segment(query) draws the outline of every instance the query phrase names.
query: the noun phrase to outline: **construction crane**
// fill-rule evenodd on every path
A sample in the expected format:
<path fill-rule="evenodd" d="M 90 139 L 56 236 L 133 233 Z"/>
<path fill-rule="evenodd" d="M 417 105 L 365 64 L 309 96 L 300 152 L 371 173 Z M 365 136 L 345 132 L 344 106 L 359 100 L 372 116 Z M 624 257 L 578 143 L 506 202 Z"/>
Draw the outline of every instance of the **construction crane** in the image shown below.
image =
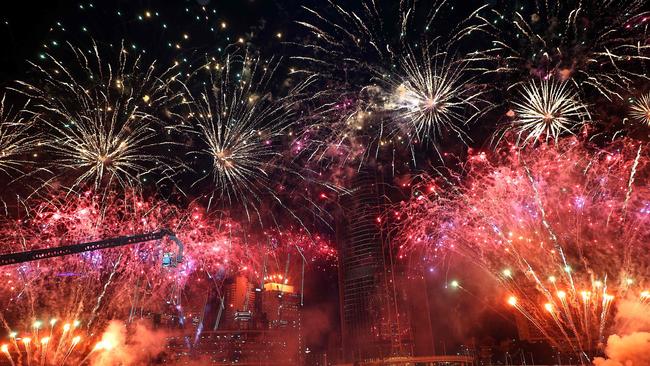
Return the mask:
<path fill-rule="evenodd" d="M 162 229 L 157 231 L 149 233 L 124 236 L 85 243 L 27 251 L 0 255 L 0 266 L 4 266 L 9 265 L 74 254 L 123 246 L 135 244 L 155 240 L 159 240 L 167 237 L 175 243 L 178 247 L 178 251 L 175 256 L 173 253 L 163 253 L 162 265 L 165 267 L 174 267 L 183 260 L 183 244 L 170 229 Z"/>

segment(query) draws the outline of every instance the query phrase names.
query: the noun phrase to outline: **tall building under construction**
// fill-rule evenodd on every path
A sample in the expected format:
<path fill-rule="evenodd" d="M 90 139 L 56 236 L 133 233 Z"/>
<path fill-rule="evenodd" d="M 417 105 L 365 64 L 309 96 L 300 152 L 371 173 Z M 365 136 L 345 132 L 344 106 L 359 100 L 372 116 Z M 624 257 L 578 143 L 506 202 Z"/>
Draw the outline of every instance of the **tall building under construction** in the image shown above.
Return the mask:
<path fill-rule="evenodd" d="M 381 215 L 385 196 L 383 180 L 374 172 L 360 172 L 352 181 L 350 194 L 341 200 L 342 211 L 337 226 L 337 240 L 340 246 L 339 265 L 339 284 L 343 361 L 352 362 L 412 355 L 411 333 L 407 316 L 400 304 L 400 293 L 395 275 L 394 252 L 389 238 L 381 227 L 384 223 Z"/>

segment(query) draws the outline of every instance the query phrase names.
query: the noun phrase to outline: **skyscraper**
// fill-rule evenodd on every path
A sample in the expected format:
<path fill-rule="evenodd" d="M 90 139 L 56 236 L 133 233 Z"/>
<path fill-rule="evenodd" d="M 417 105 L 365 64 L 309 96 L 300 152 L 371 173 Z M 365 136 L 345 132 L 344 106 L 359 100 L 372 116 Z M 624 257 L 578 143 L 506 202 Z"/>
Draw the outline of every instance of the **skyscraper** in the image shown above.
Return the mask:
<path fill-rule="evenodd" d="M 409 337 L 409 329 L 404 314 L 399 305 L 392 250 L 389 238 L 385 237 L 381 229 L 382 221 L 381 213 L 384 202 L 384 193 L 382 179 L 377 177 L 376 173 L 361 171 L 352 181 L 352 192 L 341 201 L 343 211 L 337 226 L 337 239 L 340 245 L 339 268 L 339 286 L 343 357 L 346 362 L 385 358 L 401 355 L 408 355 L 412 352 L 405 344 Z"/>
<path fill-rule="evenodd" d="M 264 284 L 261 299 L 261 316 L 263 320 L 263 326 L 277 338 L 274 340 L 280 344 L 282 355 L 288 365 L 300 365 L 304 363 L 302 358 L 304 345 L 302 330 L 302 323 L 300 294 L 296 292 L 294 287 L 285 283 L 269 282 Z"/>

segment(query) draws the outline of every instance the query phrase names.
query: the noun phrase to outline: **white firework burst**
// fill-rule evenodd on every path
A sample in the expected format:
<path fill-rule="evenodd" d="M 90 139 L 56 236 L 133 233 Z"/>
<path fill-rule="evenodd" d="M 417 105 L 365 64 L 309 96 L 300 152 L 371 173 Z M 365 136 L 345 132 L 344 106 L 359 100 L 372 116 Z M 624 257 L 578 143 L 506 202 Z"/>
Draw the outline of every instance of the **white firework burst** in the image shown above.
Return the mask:
<path fill-rule="evenodd" d="M 190 119 L 193 123 L 194 131 L 201 141 L 201 146 L 193 151 L 192 155 L 207 157 L 211 162 L 211 166 L 195 184 L 206 178 L 212 177 L 213 188 L 210 201 L 216 199 L 227 206 L 237 203 L 242 205 L 247 215 L 253 211 L 259 215 L 258 207 L 262 202 L 263 197 L 271 196 L 276 202 L 280 201 L 273 188 L 274 183 L 269 180 L 273 170 L 284 169 L 280 161 L 282 153 L 278 146 L 292 124 L 290 111 L 287 107 L 284 98 L 275 99 L 268 90 L 268 84 L 278 63 L 268 63 L 263 65 L 245 55 L 228 57 L 217 73 L 210 72 L 211 83 L 197 98 L 192 99 Z"/>
<path fill-rule="evenodd" d="M 561 134 L 574 134 L 579 127 L 584 124 L 586 119 L 590 117 L 586 106 L 580 102 L 579 96 L 568 82 L 561 82 L 550 78 L 539 82 L 533 80 L 522 86 L 519 93 L 519 98 L 513 102 L 514 121 L 507 130 L 515 133 L 517 137 L 517 144 L 521 146 L 544 139 L 547 143 L 550 140 L 557 140 Z"/>
<path fill-rule="evenodd" d="M 460 84 L 464 81 L 463 70 L 458 64 L 450 65 L 435 64 L 436 60 L 421 59 L 410 56 L 413 50 L 432 50 L 432 45 L 453 54 L 460 54 L 459 47 L 465 37 L 480 30 L 476 15 L 479 10 L 471 11 L 471 7 L 458 7 L 448 0 L 418 1 L 409 0 L 380 2 L 373 0 L 360 0 L 353 5 L 345 1 L 330 0 L 314 7 L 302 6 L 306 14 L 297 23 L 312 35 L 293 45 L 300 50 L 292 59 L 297 73 L 301 73 L 314 80 L 313 85 L 317 87 L 312 94 L 316 112 L 320 115 L 307 137 L 305 152 L 318 159 L 323 158 L 327 164 L 338 159 L 342 164 L 354 163 L 360 166 L 367 161 L 396 156 L 396 150 L 408 147 L 413 152 L 413 142 L 433 139 L 445 130 L 454 134 L 463 135 L 461 122 L 456 119 L 460 114 L 462 119 L 475 112 L 470 105 L 467 111 L 460 111 L 469 93 Z M 438 27 L 439 20 L 454 16 L 458 21 L 454 27 Z M 398 118 L 382 119 L 387 109 L 396 112 Z M 473 56 L 464 60 L 474 64 Z M 385 156 L 381 151 L 393 151 Z M 453 96 L 462 91 L 463 96 Z"/>
<path fill-rule="evenodd" d="M 33 127 L 33 119 L 26 115 L 20 111 L 14 112 L 9 108 L 5 108 L 5 94 L 0 101 L 0 172 L 10 176 L 13 173 L 22 173 L 23 165 L 28 162 L 26 158 L 28 154 L 32 152 L 35 147 L 41 143 L 39 134 L 29 130 Z"/>
<path fill-rule="evenodd" d="M 650 127 L 650 94 L 645 94 L 635 100 L 630 109 L 630 117 L 634 120 L 649 127 Z"/>
<path fill-rule="evenodd" d="M 179 95 L 171 92 L 169 87 L 175 76 L 171 68 L 157 74 L 155 63 L 143 65 L 140 56 L 131 58 L 124 46 L 120 49 L 115 63 L 103 59 L 95 43 L 91 51 L 84 51 L 69 44 L 74 62 L 63 62 L 48 54 L 50 64 L 41 66 L 33 64 L 42 76 L 42 82 L 35 84 L 20 82 L 18 90 L 37 101 L 31 110 L 38 120 L 43 122 L 44 144 L 52 155 L 51 170 L 55 171 L 71 189 L 84 187 L 105 190 L 115 184 L 122 186 L 139 186 L 144 174 L 164 169 L 163 159 L 159 151 L 161 143 L 156 141 L 157 127 L 163 127 L 162 115 L 167 107 L 178 99 Z M 73 181 L 69 184 L 66 177 L 74 177 Z"/>
<path fill-rule="evenodd" d="M 421 60 L 410 54 L 401 60 L 401 75 L 389 80 L 392 91 L 385 109 L 396 111 L 396 116 L 401 126 L 405 126 L 407 134 L 420 140 L 434 140 L 446 131 L 453 132 L 465 141 L 466 135 L 462 128 L 466 124 L 472 122 L 485 111 L 486 102 L 482 97 L 484 93 L 466 74 L 464 61 L 448 62 L 444 59 L 438 60 L 445 55 L 435 55 L 431 58 L 426 52 Z"/>
<path fill-rule="evenodd" d="M 638 70 L 644 70 L 650 55 L 650 47 L 647 42 L 647 0 L 611 0 L 587 1 L 548 0 L 527 2 L 511 1 L 498 1 L 487 7 L 476 17 L 483 22 L 481 29 L 492 43 L 489 47 L 476 53 L 475 57 L 482 57 L 495 63 L 486 69 L 486 74 L 506 74 L 507 84 L 512 85 L 514 76 L 516 83 L 525 83 L 529 75 L 540 77 L 553 77 L 569 81 L 577 88 L 585 90 L 590 89 L 609 99 L 623 99 L 623 91 L 638 80 L 648 81 L 648 76 Z"/>

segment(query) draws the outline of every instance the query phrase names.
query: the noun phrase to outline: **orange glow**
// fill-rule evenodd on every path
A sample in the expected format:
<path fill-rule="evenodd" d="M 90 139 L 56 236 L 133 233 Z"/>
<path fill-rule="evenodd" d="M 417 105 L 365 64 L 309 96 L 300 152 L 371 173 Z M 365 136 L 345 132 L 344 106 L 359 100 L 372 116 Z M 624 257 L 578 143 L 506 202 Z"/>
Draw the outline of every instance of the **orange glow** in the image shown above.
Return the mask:
<path fill-rule="evenodd" d="M 509 305 L 513 306 L 517 305 L 517 298 L 514 296 L 510 296 L 507 301 Z"/>
<path fill-rule="evenodd" d="M 556 277 L 554 276 L 550 276 L 549 278 L 549 282 L 554 283 L 556 282 Z"/>
<path fill-rule="evenodd" d="M 285 284 L 270 282 L 264 284 L 264 290 L 269 291 L 277 291 L 287 293 L 294 293 L 295 290 L 293 286 Z"/>

